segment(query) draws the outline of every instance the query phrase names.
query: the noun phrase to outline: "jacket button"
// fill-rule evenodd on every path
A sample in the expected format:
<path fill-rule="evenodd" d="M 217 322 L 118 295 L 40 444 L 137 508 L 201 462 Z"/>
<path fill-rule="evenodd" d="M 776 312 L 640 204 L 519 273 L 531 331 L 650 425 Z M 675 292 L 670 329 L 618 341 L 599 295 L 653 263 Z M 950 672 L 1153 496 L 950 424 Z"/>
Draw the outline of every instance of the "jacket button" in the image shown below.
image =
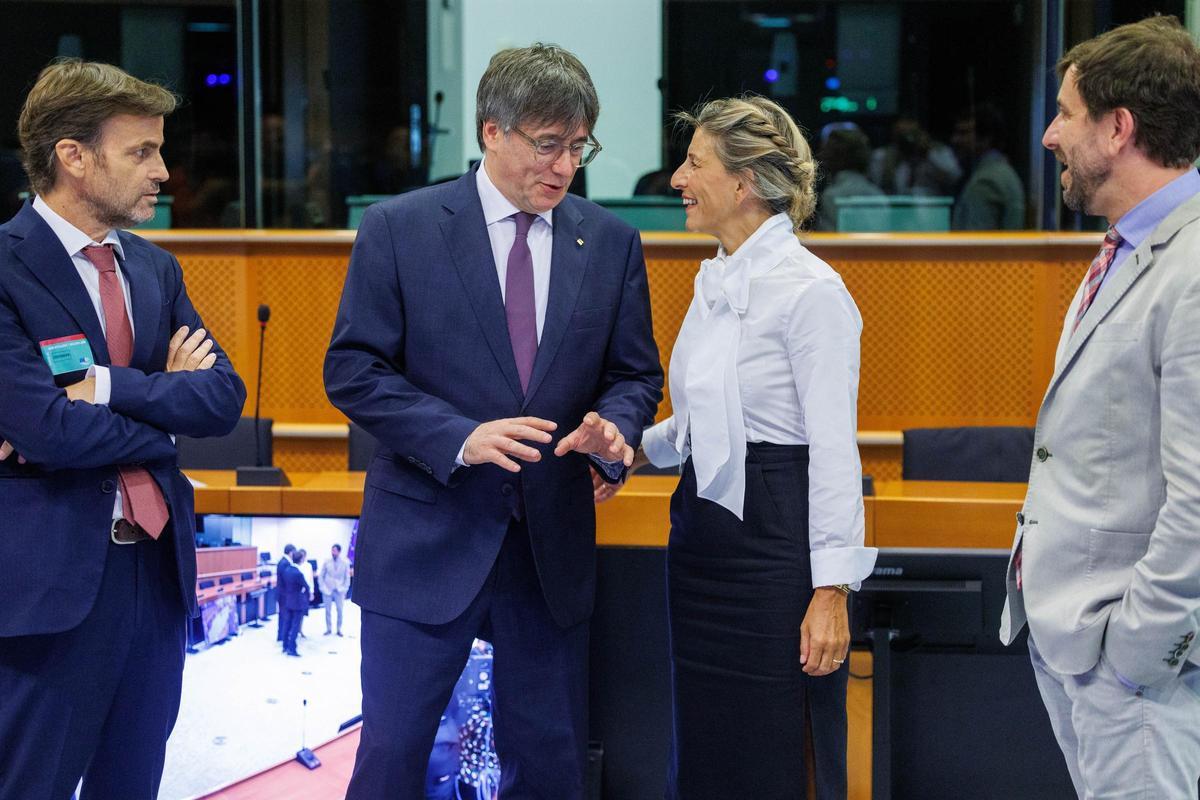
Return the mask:
<path fill-rule="evenodd" d="M 1025 517 L 1023 512 L 1016 512 L 1016 520 L 1019 525 L 1024 525 L 1025 521 Z"/>
<path fill-rule="evenodd" d="M 512 484 L 506 484 L 508 483 L 502 485 L 501 490 L 502 495 L 507 497 L 513 495 L 515 490 Z"/>
<path fill-rule="evenodd" d="M 1178 666 L 1180 660 L 1176 657 L 1173 657 L 1167 660 L 1168 665 L 1172 667 Z"/>
<path fill-rule="evenodd" d="M 104 480 L 100 486 L 102 492 L 106 494 L 110 494 L 114 492 L 115 488 L 115 482 L 111 480 Z"/>
<path fill-rule="evenodd" d="M 1184 640 L 1190 643 L 1195 637 L 1195 632 L 1190 632 L 1185 635 Z"/>
<path fill-rule="evenodd" d="M 1047 448 L 1043 446 L 1038 447 L 1035 454 L 1039 462 L 1045 462 L 1051 455 Z"/>

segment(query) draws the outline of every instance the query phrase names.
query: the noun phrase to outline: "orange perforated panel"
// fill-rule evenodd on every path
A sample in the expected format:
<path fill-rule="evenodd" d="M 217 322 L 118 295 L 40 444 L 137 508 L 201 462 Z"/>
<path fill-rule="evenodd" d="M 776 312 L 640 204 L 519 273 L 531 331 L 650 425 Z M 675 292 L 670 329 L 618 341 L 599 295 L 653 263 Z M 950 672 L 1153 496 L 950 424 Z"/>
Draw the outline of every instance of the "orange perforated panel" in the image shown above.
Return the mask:
<path fill-rule="evenodd" d="M 256 255 L 251 262 L 258 276 L 256 303 L 270 304 L 272 313 L 264 354 L 262 407 L 264 415 L 268 414 L 278 421 L 315 423 L 344 421 L 344 417 L 327 400 L 323 384 L 323 359 L 329 342 L 348 263 L 348 252 L 311 252 L 296 249 L 286 253 Z"/>
<path fill-rule="evenodd" d="M 1038 307 L 1035 282 L 1036 264 L 1023 262 L 949 261 L 919 261 L 902 264 L 877 261 L 834 263 L 864 316 L 859 404 L 860 428 L 892 430 L 914 425 L 977 424 L 1018 424 L 1028 419 L 1032 413 L 1035 318 Z"/>
<path fill-rule="evenodd" d="M 235 367 L 245 379 L 246 370 L 254 367 L 253 355 L 248 346 L 245 314 L 247 273 L 245 259 L 241 253 L 204 252 L 179 253 L 179 258 L 189 296 L 207 328 L 229 355 Z"/>
<path fill-rule="evenodd" d="M 275 438 L 273 444 L 274 463 L 286 472 L 313 472 L 346 470 L 348 465 L 347 444 L 346 439 Z"/>
<path fill-rule="evenodd" d="M 1003 237 L 910 241 L 901 236 L 868 246 L 846 237 L 813 237 L 811 248 L 841 272 L 864 317 L 859 423 L 863 430 L 900 430 L 907 427 L 976 424 L 1031 424 L 1050 374 L 1064 312 L 1100 240 L 1045 235 L 1038 238 Z M 279 422 L 341 422 L 344 418 L 325 400 L 321 369 L 349 257 L 349 238 L 306 242 L 254 232 L 226 240 L 162 242 L 180 257 L 193 301 L 231 356 L 251 391 L 248 408 L 252 409 L 258 332 L 254 314 L 258 302 L 270 303 L 273 314 L 267 342 L 262 411 Z M 699 262 L 713 253 L 713 242 L 671 240 L 645 245 L 656 339 L 665 369 L 688 303 Z M 294 469 L 342 469 L 345 447 L 309 439 L 279 444 L 280 459 L 297 461 Z M 899 476 L 899 456 L 864 449 L 864 463 L 880 480 Z M 669 395 L 659 409 L 660 420 L 671 412 Z"/>
<path fill-rule="evenodd" d="M 860 445 L 859 449 L 863 476 L 870 476 L 876 481 L 900 480 L 902 472 L 902 446 L 896 445 L 891 446 L 881 445 Z"/>
<path fill-rule="evenodd" d="M 694 278 L 699 266 L 699 260 L 693 261 L 673 259 L 648 259 L 647 264 L 649 286 L 650 290 L 654 333 L 665 375 L 669 364 L 673 345 L 694 292 Z M 664 398 L 658 409 L 657 420 L 666 419 L 672 412 L 668 386 L 664 385 Z"/>

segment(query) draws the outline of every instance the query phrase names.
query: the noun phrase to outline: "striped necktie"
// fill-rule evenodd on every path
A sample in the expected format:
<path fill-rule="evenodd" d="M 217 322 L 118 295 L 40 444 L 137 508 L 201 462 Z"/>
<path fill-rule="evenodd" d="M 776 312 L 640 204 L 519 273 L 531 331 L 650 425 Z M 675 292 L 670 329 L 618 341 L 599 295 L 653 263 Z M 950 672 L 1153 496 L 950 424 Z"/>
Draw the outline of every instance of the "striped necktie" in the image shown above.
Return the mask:
<path fill-rule="evenodd" d="M 1072 334 L 1078 328 L 1085 314 L 1092 304 L 1115 257 L 1116 252 L 1123 240 L 1113 225 L 1107 231 L 1100 251 L 1093 260 L 1085 278 L 1083 296 L 1072 327 Z"/>

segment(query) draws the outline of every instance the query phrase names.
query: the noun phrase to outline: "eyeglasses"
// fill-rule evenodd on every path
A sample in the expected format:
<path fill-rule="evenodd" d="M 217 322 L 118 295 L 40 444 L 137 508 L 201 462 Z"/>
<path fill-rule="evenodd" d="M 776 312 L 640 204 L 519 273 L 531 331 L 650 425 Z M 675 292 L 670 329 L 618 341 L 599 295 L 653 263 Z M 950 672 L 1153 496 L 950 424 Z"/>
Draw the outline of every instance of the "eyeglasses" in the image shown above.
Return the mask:
<path fill-rule="evenodd" d="M 568 151 L 573 165 L 577 167 L 584 167 L 591 163 L 602 149 L 601 144 L 590 135 L 584 142 L 575 142 L 568 144 L 554 138 L 540 139 L 535 139 L 517 128 L 511 129 L 528 142 L 533 149 L 538 162 L 544 164 L 553 163 L 559 159 L 564 149 Z"/>

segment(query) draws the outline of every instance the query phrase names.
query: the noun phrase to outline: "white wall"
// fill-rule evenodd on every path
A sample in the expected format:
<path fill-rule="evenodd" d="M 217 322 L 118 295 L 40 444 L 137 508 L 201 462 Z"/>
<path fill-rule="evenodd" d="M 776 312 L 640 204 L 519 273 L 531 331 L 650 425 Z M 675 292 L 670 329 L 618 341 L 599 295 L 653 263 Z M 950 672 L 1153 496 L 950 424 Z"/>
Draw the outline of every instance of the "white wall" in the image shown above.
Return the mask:
<path fill-rule="evenodd" d="M 336 518 L 272 517 L 253 517 L 248 544 L 257 547 L 260 553 L 267 552 L 271 553 L 271 563 L 275 565 L 282 556 L 284 546 L 289 543 L 306 550 L 309 559 L 315 559 L 319 566 L 330 557 L 330 549 L 334 543 L 342 546 L 342 557 L 348 556 L 350 536 L 356 520 Z"/>
<path fill-rule="evenodd" d="M 490 58 L 499 49 L 527 45 L 537 41 L 559 45 L 575 53 L 586 66 L 596 86 L 602 108 L 595 135 L 605 149 L 587 170 L 588 193 L 591 198 L 628 197 L 639 175 L 660 167 L 662 135 L 662 99 L 657 84 L 663 67 L 661 3 L 650 0 L 496 0 L 428 0 L 429 96 L 431 115 L 436 91 L 445 93 L 440 125 L 451 130 L 436 142 L 431 178 L 460 173 L 480 155 L 475 135 L 475 89 Z"/>

